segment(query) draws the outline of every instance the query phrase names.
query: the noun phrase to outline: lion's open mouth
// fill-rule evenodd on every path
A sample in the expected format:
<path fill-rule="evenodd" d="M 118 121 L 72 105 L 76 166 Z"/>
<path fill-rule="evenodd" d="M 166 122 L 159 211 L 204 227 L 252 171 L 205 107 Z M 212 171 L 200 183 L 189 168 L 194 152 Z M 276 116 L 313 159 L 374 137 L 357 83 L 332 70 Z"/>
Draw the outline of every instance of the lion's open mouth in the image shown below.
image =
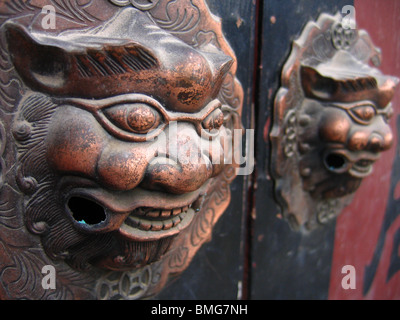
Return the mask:
<path fill-rule="evenodd" d="M 195 212 L 200 210 L 201 205 L 201 201 L 196 201 L 194 206 L 192 203 L 183 207 L 171 209 L 144 207 L 140 207 L 127 214 L 122 215 L 117 213 L 111 212 L 108 208 L 104 208 L 95 201 L 79 197 L 71 197 L 67 203 L 76 226 L 80 229 L 87 232 L 98 232 L 113 231 L 109 229 L 110 225 L 115 225 L 111 220 L 115 217 L 125 218 L 120 224 L 119 231 L 121 235 L 135 241 L 144 241 L 157 240 L 165 237 L 172 236 L 178 233 L 189 225 L 195 216 Z"/>
<path fill-rule="evenodd" d="M 359 178 L 363 178 L 367 176 L 372 172 L 374 161 L 365 159 L 362 159 L 353 164 L 353 165 L 349 171 L 350 174 L 354 176 Z"/>
<path fill-rule="evenodd" d="M 187 227 L 192 221 L 195 215 L 195 212 L 199 210 L 192 207 L 192 204 L 183 207 L 174 209 L 148 208 L 141 207 L 135 210 L 129 215 L 121 226 L 119 232 L 124 236 L 132 240 L 143 241 L 157 240 L 166 237 L 175 235 Z"/>
<path fill-rule="evenodd" d="M 66 201 L 66 209 L 76 228 L 85 233 L 101 233 L 116 232 L 124 238 L 134 241 L 152 241 L 167 237 L 173 236 L 189 226 L 196 214 L 201 208 L 207 193 L 208 182 L 201 189 L 187 194 L 177 195 L 165 194 L 161 192 L 150 192 L 139 188 L 125 193 L 111 192 L 98 188 L 73 188 L 68 194 Z"/>
<path fill-rule="evenodd" d="M 353 153 L 343 150 L 336 150 L 330 151 L 324 156 L 324 163 L 326 168 L 330 171 L 338 174 L 347 173 L 354 177 L 359 178 L 363 178 L 371 174 L 373 167 L 373 165 L 378 158 L 378 156 L 367 152 L 359 153 Z"/>
<path fill-rule="evenodd" d="M 169 209 L 165 210 L 160 208 L 150 208 L 142 207 L 135 210 L 128 217 L 125 221 L 125 223 L 132 227 L 147 231 L 155 231 L 168 230 L 178 225 L 187 216 L 189 208 L 193 205 L 191 204 L 187 206 L 170 210 Z"/>

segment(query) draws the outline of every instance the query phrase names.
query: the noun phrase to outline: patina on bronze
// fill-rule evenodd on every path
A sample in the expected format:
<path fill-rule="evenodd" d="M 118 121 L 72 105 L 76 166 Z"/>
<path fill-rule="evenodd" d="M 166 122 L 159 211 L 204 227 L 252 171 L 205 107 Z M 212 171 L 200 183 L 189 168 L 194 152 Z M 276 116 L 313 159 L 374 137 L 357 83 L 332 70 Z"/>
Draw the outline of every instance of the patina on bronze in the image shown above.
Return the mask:
<path fill-rule="evenodd" d="M 283 211 L 283 215 L 290 223 L 294 229 L 310 230 L 335 218 L 350 201 L 363 179 L 371 173 L 374 162 L 378 160 L 381 153 L 391 147 L 393 139 L 388 121 L 392 113 L 391 101 L 398 79 L 381 73 L 377 68 L 381 60 L 381 53 L 372 43 L 366 31 L 343 26 L 341 14 L 334 16 L 322 14 L 316 22 L 309 22 L 298 39 L 294 42 L 291 54 L 284 66 L 281 79 L 282 85 L 275 98 L 273 123 L 270 134 L 271 146 L 271 170 L 275 183 L 275 192 Z"/>
<path fill-rule="evenodd" d="M 219 19 L 211 14 L 203 0 L 115 1 L 75 2 L 71 6 L 65 1 L 15 1 L 1 2 L 0 103 L 1 202 L 0 207 L 0 299 L 138 299 L 154 295 L 162 289 L 171 274 L 176 275 L 186 268 L 201 245 L 210 238 L 212 229 L 230 202 L 229 184 L 235 177 L 235 164 L 224 164 L 224 142 L 232 140 L 232 131 L 241 127 L 242 88 L 235 77 L 236 65 L 235 56 L 223 36 Z M 53 265 L 56 271 L 56 289 L 46 289 L 40 284 L 43 278 L 42 267 Z M 42 22 L 49 13 L 41 9 L 47 5 L 54 6 L 56 15 L 56 29 L 46 28 Z"/>

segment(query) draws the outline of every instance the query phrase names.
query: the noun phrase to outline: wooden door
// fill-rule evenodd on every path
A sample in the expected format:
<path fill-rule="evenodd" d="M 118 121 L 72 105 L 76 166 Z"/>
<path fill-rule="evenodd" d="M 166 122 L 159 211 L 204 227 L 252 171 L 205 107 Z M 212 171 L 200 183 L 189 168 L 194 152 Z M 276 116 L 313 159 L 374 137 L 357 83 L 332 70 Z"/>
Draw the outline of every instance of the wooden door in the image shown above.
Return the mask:
<path fill-rule="evenodd" d="M 211 12 L 222 19 L 222 33 L 236 54 L 237 72 L 235 73 L 243 88 L 242 127 L 249 130 L 243 138 L 243 144 L 249 143 L 248 161 L 254 153 L 254 168 L 245 174 L 238 175 L 230 185 L 224 185 L 219 189 L 224 191 L 226 203 L 229 193 L 226 188 L 231 188 L 231 202 L 214 227 L 207 217 L 199 222 L 200 230 L 204 224 L 207 233 L 213 228 L 211 235 L 204 244 L 205 236 L 191 252 L 195 256 L 182 274 L 174 277 L 173 273 L 182 271 L 192 256 L 186 259 L 175 269 L 167 261 L 163 266 L 171 277 L 163 290 L 153 298 L 154 300 L 400 299 L 400 85 L 392 98 L 393 112 L 389 124 L 392 134 L 390 138 L 392 146 L 375 160 L 372 173 L 364 177 L 352 194 L 352 199 L 343 208 L 338 216 L 324 223 L 317 223 L 314 229 L 303 232 L 292 229 L 277 191 L 276 169 L 280 164 L 275 156 L 273 134 L 281 87 L 289 86 L 284 80 L 288 60 L 295 47 L 294 42 L 300 38 L 311 22 L 315 22 L 324 14 L 343 18 L 355 15 L 358 29 L 366 29 L 375 46 L 382 49 L 381 73 L 400 78 L 400 0 L 205 0 Z M 173 22 L 166 9 L 170 3 L 179 17 L 179 8 L 174 7 L 180 0 L 162 0 L 163 15 L 157 18 L 144 12 L 155 7 L 159 1 L 0 0 L 0 27 L 11 17 L 18 17 L 12 28 L 28 48 L 37 48 L 35 60 L 29 64 L 29 75 L 20 79 L 11 64 L 12 60 L 23 72 L 30 52 L 21 54 L 21 46 L 11 37 L 0 34 L 0 102 L 1 116 L 7 119 L 19 114 L 14 109 L 20 104 L 11 97 L 29 96 L 31 90 L 42 90 L 44 88 L 53 93 L 68 95 L 68 89 L 79 91 L 79 98 L 83 95 L 90 110 L 98 115 L 99 110 L 87 101 L 94 98 L 81 85 L 70 86 L 69 80 L 75 78 L 60 66 L 75 59 L 74 69 L 81 78 L 116 76 L 118 79 L 125 79 L 124 85 L 91 87 L 104 101 L 103 90 L 116 90 L 112 94 L 131 94 L 126 78 L 118 78 L 123 70 L 107 58 L 107 52 L 116 42 L 126 46 L 125 34 L 118 29 L 118 22 L 105 33 L 112 32 L 108 45 L 101 48 L 106 51 L 97 55 L 94 53 L 105 37 L 100 31 L 109 27 L 108 23 L 120 7 L 134 5 L 147 22 L 154 29 L 156 21 L 160 28 L 171 29 L 164 43 L 180 42 L 182 60 L 189 47 L 183 44 L 183 40 L 196 50 L 197 40 L 186 34 L 178 42 L 174 27 L 185 31 L 198 26 L 191 18 L 186 26 Z M 52 298 L 52 293 L 33 290 L 31 283 L 40 283 L 29 276 L 42 276 L 40 263 L 53 261 L 46 256 L 43 243 L 47 243 L 46 225 L 42 220 L 37 224 L 16 214 L 10 215 L 7 199 L 0 199 L 0 297 Z M 13 127 L 13 133 L 5 132 L 0 118 L 0 192 L 6 178 L 12 182 L 10 191 L 29 198 L 38 183 L 13 162 L 14 158 L 2 159 L 9 146 L 4 147 L 7 139 L 12 141 L 20 139 L 22 159 L 30 146 L 21 142 L 30 138 L 23 121 L 19 122 L 21 130 Z M 53 295 L 86 299 L 101 296 L 101 285 L 95 285 L 95 273 L 88 272 L 81 278 L 74 278 L 75 271 L 65 272 L 64 255 L 70 254 L 66 249 L 52 253 L 61 255 L 61 276 L 65 283 L 75 288 L 72 291 L 62 290 Z M 25 35 L 39 26 L 40 6 L 51 2 L 63 14 L 59 29 L 44 36 L 40 32 L 31 38 Z M 152 60 L 148 50 L 135 43 L 133 56 L 143 56 L 137 61 L 128 60 L 134 72 L 153 68 L 158 60 L 164 61 L 163 53 Z M 79 60 L 79 49 L 87 45 L 83 31 L 90 27 L 97 40 L 91 39 L 86 53 L 92 50 L 92 56 Z M 121 297 L 124 277 L 119 274 L 116 282 L 102 270 L 103 284 L 110 280 L 117 294 L 113 297 Z M 154 284 L 148 279 L 147 287 L 157 287 L 166 277 L 152 273 Z M 221 58 L 202 59 L 213 52 L 205 51 L 195 56 L 206 65 Z M 153 91 L 149 93 L 146 85 L 141 84 L 149 79 L 134 78 L 141 90 L 152 97 Z M 87 263 L 85 255 L 75 243 L 68 248 L 75 248 L 78 256 Z M 48 69 L 41 53 L 45 52 L 54 62 Z M 204 119 L 183 116 L 182 122 L 197 122 Z M 225 43 L 214 47 L 220 53 L 229 51 Z M 48 79 L 58 79 L 58 73 L 69 76 L 56 84 Z M 63 40 L 57 39 L 56 32 L 67 29 Z M 7 52 L 4 43 L 14 43 L 12 54 Z M 28 257 L 20 263 L 14 249 Z M 119 186 L 120 181 L 113 181 L 112 171 L 107 171 L 109 180 L 116 183 L 112 187 Z M 47 150 L 38 142 L 38 158 Z M 210 67 L 209 77 L 217 70 L 220 74 L 224 68 Z M 214 32 L 218 23 L 208 18 L 213 26 L 207 32 Z M 318 46 L 310 31 L 311 40 L 305 44 Z M 286 194 L 294 193 L 296 199 L 297 189 L 286 188 Z M 25 230 L 25 219 L 33 226 L 29 232 Z M 19 85 L 24 82 L 29 85 L 24 93 Z M 40 167 L 33 165 L 29 168 L 42 174 Z M 54 46 L 41 52 L 47 41 Z M 17 212 L 22 211 L 23 201 L 18 202 Z M 91 68 L 85 69 L 79 62 L 87 62 Z M 34 265 L 30 271 L 23 270 L 25 265 Z M 131 297 L 146 297 L 147 291 Z M 143 255 L 151 256 L 144 244 Z M 184 2 L 194 9 L 193 0 Z M 159 51 L 153 37 L 149 41 Z M 296 209 L 301 215 L 303 208 L 298 204 Z M 61 55 L 59 61 L 54 59 L 54 53 Z M 24 236 L 12 238 L 16 231 Z M 74 221 L 74 227 L 85 220 Z M 290 85 L 302 85 L 295 80 Z M 135 34 L 139 40 L 141 35 L 135 30 Z M 74 30 L 80 30 L 78 35 L 73 35 Z M 74 169 L 74 158 L 69 159 Z M 45 237 L 42 243 L 37 235 Z M 246 140 L 248 134 L 255 139 Z M 209 87 L 210 94 L 217 94 Z M 216 77 L 215 83 L 223 83 Z M 36 68 L 39 60 L 43 65 Z M 75 175 L 83 173 L 72 170 Z M 64 231 L 62 224 L 56 226 Z M 185 186 L 177 191 L 186 191 Z M 4 163 L 12 162 L 7 168 Z M 27 112 L 34 119 L 33 112 Z M 23 288 L 16 287 L 23 282 Z M 318 95 L 318 90 L 310 93 Z M 369 117 L 361 112 L 361 117 Z M 320 132 L 313 134 L 319 138 Z M 49 213 L 49 221 L 54 217 Z M 312 84 L 318 87 L 318 81 Z"/>
<path fill-rule="evenodd" d="M 161 293 L 158 298 L 224 299 L 399 299 L 400 289 L 399 256 L 398 173 L 400 163 L 398 157 L 398 120 L 400 92 L 398 88 L 393 100 L 394 114 L 390 123 L 395 139 L 392 147 L 375 165 L 373 174 L 365 180 L 352 201 L 337 218 L 306 235 L 293 231 L 282 217 L 281 210 L 274 196 L 274 183 L 270 173 L 270 134 L 275 95 L 281 84 L 281 70 L 290 53 L 293 41 L 299 37 L 308 21 L 316 21 L 321 13 L 335 14 L 348 5 L 354 6 L 358 27 L 367 30 L 376 46 L 382 48 L 382 61 L 381 70 L 385 73 L 399 77 L 400 35 L 400 4 L 395 0 L 387 1 L 337 0 L 333 1 L 307 0 L 220 1 L 208 0 L 211 11 L 222 17 L 224 34 L 232 46 L 238 58 L 238 77 L 245 91 L 243 122 L 245 127 L 255 129 L 255 150 L 256 164 L 254 172 L 250 176 L 238 177 L 232 185 L 232 203 L 214 231 L 211 241 L 204 246 L 184 274 Z M 347 265 L 354 266 L 356 277 L 356 289 L 344 289 L 341 282 L 347 273 L 341 269 Z"/>

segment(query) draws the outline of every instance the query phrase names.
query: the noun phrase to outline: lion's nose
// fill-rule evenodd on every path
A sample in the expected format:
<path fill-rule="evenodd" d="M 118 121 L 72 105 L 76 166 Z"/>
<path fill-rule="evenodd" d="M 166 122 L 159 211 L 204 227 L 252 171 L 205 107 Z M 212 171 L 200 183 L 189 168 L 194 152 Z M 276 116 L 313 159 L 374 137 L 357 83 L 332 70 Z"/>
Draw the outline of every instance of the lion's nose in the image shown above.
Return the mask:
<path fill-rule="evenodd" d="M 212 165 L 208 157 L 199 155 L 197 159 L 187 163 L 183 163 L 163 156 L 154 158 L 147 167 L 144 180 L 142 182 L 141 186 L 147 189 L 164 191 L 177 194 L 181 194 L 194 191 L 200 188 L 212 175 L 213 170 Z"/>
<path fill-rule="evenodd" d="M 218 141 L 210 142 L 200 137 L 192 126 L 183 124 L 177 126 L 177 135 L 171 140 L 169 138 L 165 148 L 161 147 L 156 157 L 150 160 L 145 172 L 141 186 L 147 189 L 158 190 L 177 194 L 181 194 L 194 191 L 200 188 L 207 180 L 221 172 L 224 166 L 223 149 Z M 166 135 L 169 136 L 169 131 Z"/>
<path fill-rule="evenodd" d="M 360 151 L 364 150 L 376 153 L 384 151 L 389 149 L 393 142 L 393 136 L 389 128 L 388 130 L 377 132 L 376 131 L 371 133 L 364 131 L 359 131 L 353 134 L 349 140 L 349 146 L 350 150 L 356 151 Z"/>
<path fill-rule="evenodd" d="M 393 136 L 391 132 L 389 132 L 382 134 L 374 133 L 370 136 L 367 147 L 370 151 L 377 152 L 388 150 L 391 146 L 393 142 Z"/>

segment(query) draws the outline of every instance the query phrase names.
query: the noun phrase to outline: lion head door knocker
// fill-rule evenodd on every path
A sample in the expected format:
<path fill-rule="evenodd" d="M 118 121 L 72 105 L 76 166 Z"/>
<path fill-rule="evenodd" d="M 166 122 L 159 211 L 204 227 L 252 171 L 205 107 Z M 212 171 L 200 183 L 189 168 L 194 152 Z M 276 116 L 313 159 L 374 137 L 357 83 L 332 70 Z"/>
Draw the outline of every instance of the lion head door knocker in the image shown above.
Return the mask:
<path fill-rule="evenodd" d="M 283 215 L 295 229 L 309 230 L 336 217 L 349 202 L 362 181 L 366 177 L 372 172 L 374 162 L 379 158 L 381 153 L 392 146 L 392 133 L 388 123 L 392 110 L 391 102 L 398 79 L 384 75 L 376 68 L 380 63 L 381 56 L 379 49 L 375 48 L 366 32 L 362 30 L 344 28 L 341 23 L 341 15 L 332 16 L 322 13 L 317 22 L 308 22 L 302 34 L 294 43 L 291 54 L 284 67 L 282 75 L 282 86 L 278 92 L 275 100 L 273 125 L 270 135 L 272 150 L 271 168 L 277 197 L 283 209 Z"/>
<path fill-rule="evenodd" d="M 165 284 L 169 276 L 178 274 L 186 268 L 201 245 L 210 238 L 212 228 L 230 202 L 229 184 L 236 176 L 235 165 L 224 163 L 228 142 L 232 142 L 234 129 L 241 129 L 242 88 L 235 77 L 236 65 L 235 56 L 223 36 L 219 19 L 212 15 L 203 0 L 184 1 L 116 1 L 76 2 L 72 5 L 56 5 L 58 30 L 46 30 L 40 27 L 41 7 L 53 1 L 17 2 L 2 7 L 1 34 L 1 176 L 0 231 L 0 298 L 59 299 L 138 299 L 156 294 Z M 47 264 L 56 269 L 56 284 L 51 291 L 40 285 L 43 278 L 42 269 Z"/>

